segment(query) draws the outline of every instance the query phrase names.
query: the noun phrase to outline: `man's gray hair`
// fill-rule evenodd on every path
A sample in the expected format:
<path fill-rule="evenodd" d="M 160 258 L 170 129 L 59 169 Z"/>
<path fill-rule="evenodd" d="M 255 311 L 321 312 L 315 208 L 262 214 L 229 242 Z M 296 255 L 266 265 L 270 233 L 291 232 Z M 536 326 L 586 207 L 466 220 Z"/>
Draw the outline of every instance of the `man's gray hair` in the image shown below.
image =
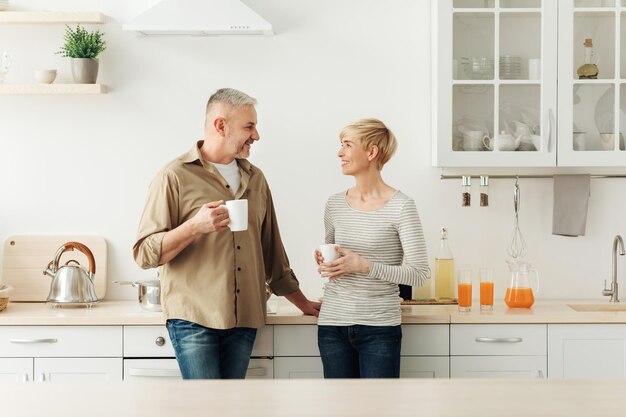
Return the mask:
<path fill-rule="evenodd" d="M 238 90 L 230 88 L 223 88 L 218 90 L 209 98 L 206 109 L 207 115 L 211 107 L 216 103 L 227 104 L 235 108 L 247 105 L 251 105 L 253 106 L 257 104 L 257 100 L 254 98 Z"/>

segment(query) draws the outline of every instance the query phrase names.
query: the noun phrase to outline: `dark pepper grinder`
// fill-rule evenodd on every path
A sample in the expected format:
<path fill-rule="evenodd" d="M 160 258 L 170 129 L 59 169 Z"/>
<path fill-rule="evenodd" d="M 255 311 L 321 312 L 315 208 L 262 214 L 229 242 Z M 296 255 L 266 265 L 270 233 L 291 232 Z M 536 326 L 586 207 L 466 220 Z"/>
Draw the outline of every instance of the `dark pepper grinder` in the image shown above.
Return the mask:
<path fill-rule="evenodd" d="M 411 300 L 412 298 L 412 286 L 407 285 L 399 284 L 400 296 L 403 300 Z"/>

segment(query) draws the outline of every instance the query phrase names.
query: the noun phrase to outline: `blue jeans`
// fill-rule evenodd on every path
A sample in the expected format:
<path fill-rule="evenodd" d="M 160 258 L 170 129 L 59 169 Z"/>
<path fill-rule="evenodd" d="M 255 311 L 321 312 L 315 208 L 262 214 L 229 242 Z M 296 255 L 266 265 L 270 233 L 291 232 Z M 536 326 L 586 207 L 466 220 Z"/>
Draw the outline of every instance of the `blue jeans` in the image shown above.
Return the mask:
<path fill-rule="evenodd" d="M 192 322 L 176 319 L 168 319 L 166 324 L 183 379 L 241 379 L 245 378 L 257 330 L 252 328 L 235 328 L 223 330 L 208 328 Z"/>
<path fill-rule="evenodd" d="M 325 378 L 399 378 L 400 372 L 400 356 L 402 333 L 401 326 L 376 326 L 352 325 L 350 326 L 318 326 L 318 344 L 322 359 Z"/>

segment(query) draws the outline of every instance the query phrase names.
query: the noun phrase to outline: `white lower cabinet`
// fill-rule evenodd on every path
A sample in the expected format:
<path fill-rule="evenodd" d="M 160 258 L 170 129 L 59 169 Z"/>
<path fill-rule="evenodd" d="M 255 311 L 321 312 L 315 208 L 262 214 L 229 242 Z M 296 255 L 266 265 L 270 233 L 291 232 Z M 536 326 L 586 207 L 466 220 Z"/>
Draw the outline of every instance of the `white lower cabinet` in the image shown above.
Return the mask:
<path fill-rule="evenodd" d="M 450 349 L 449 326 L 437 324 L 430 325 L 424 324 L 409 324 L 401 326 L 403 334 L 402 341 L 400 378 L 449 378 L 449 357 Z"/>
<path fill-rule="evenodd" d="M 323 368 L 321 358 L 320 356 L 313 357 L 274 357 L 274 378 L 279 379 L 319 379 L 323 378 Z"/>
<path fill-rule="evenodd" d="M 123 369 L 124 381 L 145 382 L 167 379 L 182 379 L 166 326 L 124 326 Z M 270 379 L 274 378 L 273 351 L 273 326 L 267 326 L 258 330 L 246 376 L 247 379 Z"/>
<path fill-rule="evenodd" d="M 33 358 L 0 358 L 0 383 L 21 382 L 28 382 L 33 380 Z"/>
<path fill-rule="evenodd" d="M 454 356 L 450 358 L 451 378 L 496 378 L 519 379 L 534 379 L 546 377 L 546 356 Z"/>
<path fill-rule="evenodd" d="M 41 382 L 106 382 L 122 380 L 122 326 L 2 326 L 0 330 L 0 381 Z"/>
<path fill-rule="evenodd" d="M 449 325 L 414 325 L 408 324 L 402 326 L 403 334 L 401 355 L 401 378 L 449 378 Z M 323 368 L 317 341 L 317 325 L 274 325 L 274 377 L 299 379 L 312 378 L 323 378 Z"/>
<path fill-rule="evenodd" d="M 448 356 L 442 357 L 416 357 L 402 356 L 401 361 L 400 378 L 449 378 L 449 363 Z"/>
<path fill-rule="evenodd" d="M 122 381 L 122 357 L 117 358 L 35 358 L 34 365 L 34 377 L 37 382 L 41 382 L 64 383 L 69 382 L 76 383 L 93 383 L 116 382 Z"/>
<path fill-rule="evenodd" d="M 554 379 L 567 378 L 617 378 L 622 379 L 626 377 L 626 324 L 550 324 L 548 331 L 549 377 Z"/>
<path fill-rule="evenodd" d="M 450 328 L 450 377 L 455 378 L 547 378 L 547 326 L 543 324 L 508 324 L 504 325 L 480 324 L 476 325 L 452 324 Z"/>
<path fill-rule="evenodd" d="M 176 359 L 124 359 L 123 364 L 123 377 L 124 381 L 142 382 L 166 380 L 169 379 L 181 379 L 181 373 Z"/>

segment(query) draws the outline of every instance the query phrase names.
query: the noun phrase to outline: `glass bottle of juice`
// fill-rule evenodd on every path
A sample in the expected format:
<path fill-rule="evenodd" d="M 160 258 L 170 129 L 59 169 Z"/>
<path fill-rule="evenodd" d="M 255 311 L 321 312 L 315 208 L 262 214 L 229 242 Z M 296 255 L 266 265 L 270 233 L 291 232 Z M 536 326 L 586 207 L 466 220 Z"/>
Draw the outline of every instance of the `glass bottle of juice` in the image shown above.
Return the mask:
<path fill-rule="evenodd" d="M 435 298 L 439 301 L 454 301 L 454 261 L 451 250 L 448 245 L 447 234 L 447 228 L 441 227 L 440 246 L 435 259 Z"/>

